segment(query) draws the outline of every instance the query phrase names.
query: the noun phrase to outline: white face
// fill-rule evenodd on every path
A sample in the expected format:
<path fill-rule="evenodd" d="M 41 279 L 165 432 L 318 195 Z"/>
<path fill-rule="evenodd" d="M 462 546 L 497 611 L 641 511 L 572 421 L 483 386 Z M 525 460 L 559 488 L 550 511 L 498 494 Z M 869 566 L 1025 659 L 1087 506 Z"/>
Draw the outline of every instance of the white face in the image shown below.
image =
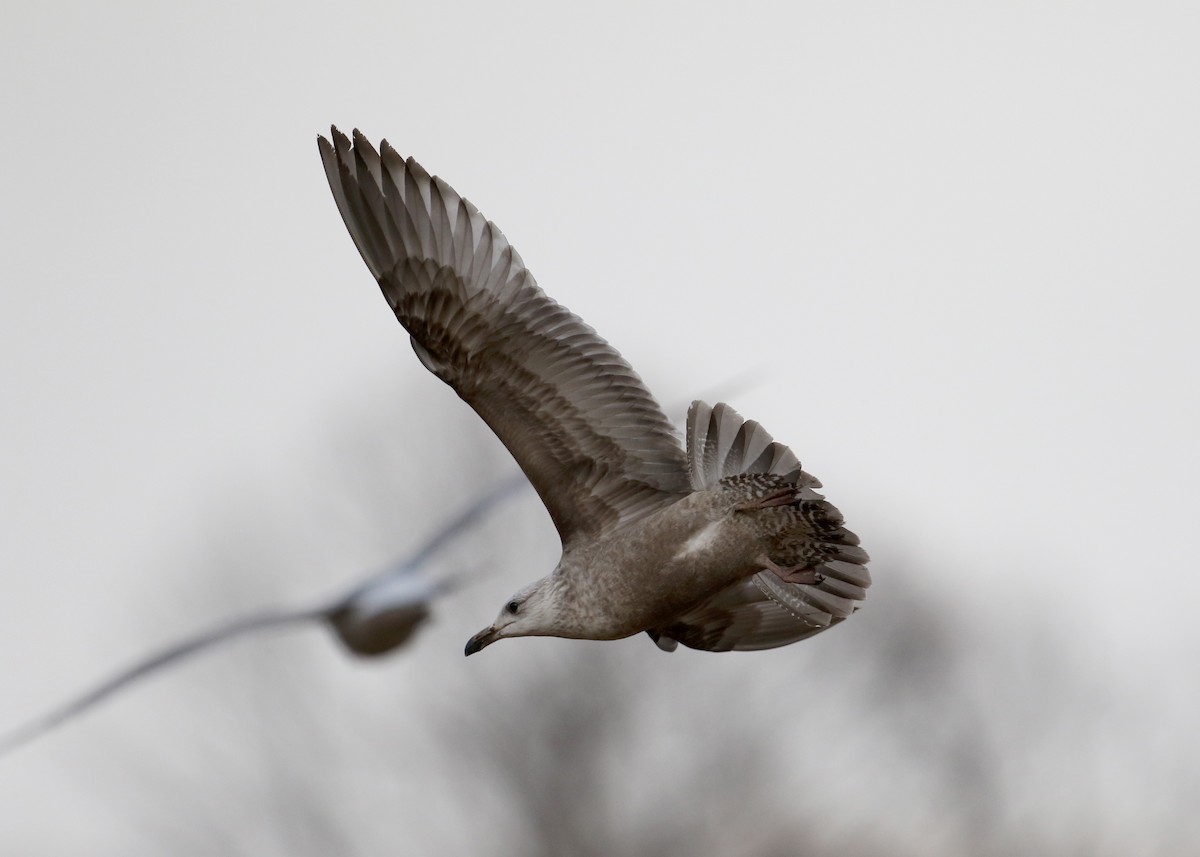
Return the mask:
<path fill-rule="evenodd" d="M 554 590 L 545 584 L 547 579 L 543 579 L 519 591 L 508 600 L 491 626 L 478 633 L 468 641 L 465 651 L 467 655 L 473 654 L 501 638 L 523 636 L 553 634 L 553 614 L 548 593 Z"/>

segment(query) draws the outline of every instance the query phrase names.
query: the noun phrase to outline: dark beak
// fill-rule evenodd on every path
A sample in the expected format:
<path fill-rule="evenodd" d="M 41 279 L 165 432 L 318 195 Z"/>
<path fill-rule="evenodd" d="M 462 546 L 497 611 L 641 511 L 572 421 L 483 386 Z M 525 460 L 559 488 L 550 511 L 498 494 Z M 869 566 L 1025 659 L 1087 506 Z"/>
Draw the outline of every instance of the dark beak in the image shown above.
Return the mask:
<path fill-rule="evenodd" d="M 490 626 L 472 637 L 467 643 L 465 649 L 465 655 L 468 656 L 480 651 L 487 646 L 499 639 L 498 633 L 494 626 Z"/>

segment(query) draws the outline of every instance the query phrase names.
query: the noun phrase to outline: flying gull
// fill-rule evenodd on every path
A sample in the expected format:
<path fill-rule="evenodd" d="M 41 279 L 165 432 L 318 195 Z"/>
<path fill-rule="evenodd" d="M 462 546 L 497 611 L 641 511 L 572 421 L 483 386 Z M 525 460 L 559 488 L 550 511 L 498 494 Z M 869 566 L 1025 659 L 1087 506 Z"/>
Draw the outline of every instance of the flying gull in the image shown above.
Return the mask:
<path fill-rule="evenodd" d="M 326 624 L 348 651 L 362 657 L 376 657 L 393 651 L 408 643 L 430 616 L 432 602 L 460 582 L 462 575 L 434 577 L 426 573 L 428 565 L 439 553 L 481 521 L 489 511 L 526 484 L 519 474 L 501 481 L 443 525 L 416 552 L 386 570 L 313 605 L 299 608 L 267 609 L 233 619 L 175 642 L 119 671 L 69 701 L 31 721 L 0 736 L 0 757 L 88 710 L 132 684 L 200 652 L 236 638 L 273 628 L 318 622 Z"/>
<path fill-rule="evenodd" d="M 535 635 L 611 641 L 645 631 L 664 650 L 686 647 L 715 651 L 769 649 L 807 638 L 847 618 L 862 602 L 870 583 L 867 554 L 790 450 L 725 404 L 692 403 L 682 446 L 662 410 L 626 361 L 590 327 L 543 292 L 500 230 L 452 188 L 383 141 L 378 152 L 356 129 L 352 141 L 333 127 L 331 140 L 317 140 L 327 178 L 346 228 L 425 367 L 459 393 L 504 443 L 542 499 L 562 541 L 562 556 L 555 570 L 510 597 L 494 622 L 467 642 L 467 656 L 502 638 Z"/>

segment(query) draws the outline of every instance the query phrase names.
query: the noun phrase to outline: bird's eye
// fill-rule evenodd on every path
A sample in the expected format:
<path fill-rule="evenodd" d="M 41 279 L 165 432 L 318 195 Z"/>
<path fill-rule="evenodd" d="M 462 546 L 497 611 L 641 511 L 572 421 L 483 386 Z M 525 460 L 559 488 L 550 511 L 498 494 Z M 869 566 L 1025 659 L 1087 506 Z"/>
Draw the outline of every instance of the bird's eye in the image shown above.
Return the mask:
<path fill-rule="evenodd" d="M 508 602 L 505 609 L 508 613 L 512 614 L 516 614 L 519 609 L 519 601 L 513 600 Z"/>

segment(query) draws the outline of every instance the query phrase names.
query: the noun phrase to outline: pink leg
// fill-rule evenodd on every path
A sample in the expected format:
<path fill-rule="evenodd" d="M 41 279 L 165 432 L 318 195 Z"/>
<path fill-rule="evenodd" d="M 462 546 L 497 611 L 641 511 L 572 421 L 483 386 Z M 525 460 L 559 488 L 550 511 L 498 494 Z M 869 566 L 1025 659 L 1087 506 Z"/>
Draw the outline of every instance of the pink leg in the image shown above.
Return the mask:
<path fill-rule="evenodd" d="M 800 565 L 788 567 L 781 567 L 764 554 L 759 557 L 757 562 L 785 582 L 791 583 L 813 585 L 819 584 L 824 580 L 824 576 L 811 567 Z"/>

